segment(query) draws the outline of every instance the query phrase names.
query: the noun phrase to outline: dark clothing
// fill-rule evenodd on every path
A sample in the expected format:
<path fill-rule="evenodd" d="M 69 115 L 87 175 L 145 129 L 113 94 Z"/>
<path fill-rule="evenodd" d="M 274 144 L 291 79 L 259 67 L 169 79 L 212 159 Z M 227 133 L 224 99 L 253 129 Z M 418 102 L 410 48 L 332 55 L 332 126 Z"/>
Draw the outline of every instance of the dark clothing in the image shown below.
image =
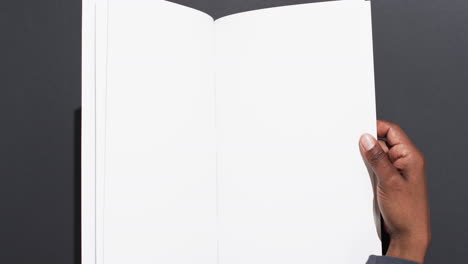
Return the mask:
<path fill-rule="evenodd" d="M 382 256 L 377 256 L 371 255 L 366 263 L 367 264 L 421 264 L 416 262 L 402 259 L 392 257 Z"/>

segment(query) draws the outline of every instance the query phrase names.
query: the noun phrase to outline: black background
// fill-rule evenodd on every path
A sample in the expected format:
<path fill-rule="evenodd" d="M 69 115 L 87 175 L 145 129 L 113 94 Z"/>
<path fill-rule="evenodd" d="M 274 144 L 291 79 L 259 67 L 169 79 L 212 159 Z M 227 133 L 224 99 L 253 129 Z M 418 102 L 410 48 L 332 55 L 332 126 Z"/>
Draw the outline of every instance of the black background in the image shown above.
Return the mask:
<path fill-rule="evenodd" d="M 80 263 L 80 163 L 79 134 L 81 94 L 81 0 L 2 0 L 0 4 L 0 256 L 0 263 L 40 263 L 55 264 Z M 466 188 L 468 181 L 468 29 L 468 0 L 372 0 L 376 85 L 378 118 L 399 123 L 425 154 L 428 162 L 428 173 L 433 232 L 433 241 L 426 263 L 465 263 L 468 241 L 468 192 Z M 216 17 L 247 10 L 289 4 L 311 2 L 295 0 L 220 0 L 210 7 L 208 0 L 179 0 L 178 2 L 206 11 Z"/>

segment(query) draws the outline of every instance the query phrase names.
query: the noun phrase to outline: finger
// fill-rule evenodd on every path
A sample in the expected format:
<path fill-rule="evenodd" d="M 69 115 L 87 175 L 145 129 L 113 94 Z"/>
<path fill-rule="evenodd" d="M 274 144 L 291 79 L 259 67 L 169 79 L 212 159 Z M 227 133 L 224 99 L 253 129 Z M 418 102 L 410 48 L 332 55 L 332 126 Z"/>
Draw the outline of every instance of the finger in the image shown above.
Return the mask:
<path fill-rule="evenodd" d="M 418 175 L 411 172 L 421 171 L 424 167 L 424 157 L 421 152 L 414 148 L 409 147 L 405 144 L 401 144 L 394 146 L 389 150 L 388 154 L 389 158 L 392 163 L 401 173 L 406 179 L 410 175 Z"/>
<path fill-rule="evenodd" d="M 379 182 L 385 183 L 391 180 L 396 177 L 401 177 L 398 171 L 393 165 L 390 160 L 388 156 L 374 137 L 368 134 L 363 134 L 360 139 L 360 147 L 361 153 L 363 157 L 366 162 L 371 168 L 377 177 Z"/>
<path fill-rule="evenodd" d="M 391 162 L 394 163 L 398 160 L 406 157 L 409 155 L 409 151 L 407 146 L 402 144 L 394 146 L 387 152 Z M 399 168 L 397 169 L 401 169 L 403 168 Z"/>
<path fill-rule="evenodd" d="M 412 142 L 405 132 L 402 130 L 400 126 L 394 123 L 388 122 L 389 121 L 378 120 L 377 123 L 377 131 L 378 137 L 385 138 L 387 139 L 387 144 L 391 147 L 392 147 L 399 144 L 406 144 L 409 146 L 413 146 Z"/>
<path fill-rule="evenodd" d="M 382 140 L 378 140 L 378 144 L 379 143 L 381 147 L 384 151 L 386 154 L 389 150 L 389 149 L 386 142 Z"/>

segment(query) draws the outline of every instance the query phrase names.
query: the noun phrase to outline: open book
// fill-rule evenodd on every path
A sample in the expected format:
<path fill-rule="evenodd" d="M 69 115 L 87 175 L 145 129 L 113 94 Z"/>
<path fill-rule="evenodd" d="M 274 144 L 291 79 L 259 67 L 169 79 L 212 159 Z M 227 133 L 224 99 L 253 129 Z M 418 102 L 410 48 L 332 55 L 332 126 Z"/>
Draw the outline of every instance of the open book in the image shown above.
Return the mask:
<path fill-rule="evenodd" d="M 239 264 L 364 263 L 369 254 L 380 254 L 380 245 L 373 218 L 373 197 L 371 181 L 359 152 L 358 141 L 362 133 L 375 133 L 375 109 L 370 2 L 361 0 L 335 1 L 264 9 L 236 14 L 213 20 L 209 15 L 181 5 L 160 0 L 83 0 L 83 109 L 82 242 L 84 264 L 146 264 Z"/>

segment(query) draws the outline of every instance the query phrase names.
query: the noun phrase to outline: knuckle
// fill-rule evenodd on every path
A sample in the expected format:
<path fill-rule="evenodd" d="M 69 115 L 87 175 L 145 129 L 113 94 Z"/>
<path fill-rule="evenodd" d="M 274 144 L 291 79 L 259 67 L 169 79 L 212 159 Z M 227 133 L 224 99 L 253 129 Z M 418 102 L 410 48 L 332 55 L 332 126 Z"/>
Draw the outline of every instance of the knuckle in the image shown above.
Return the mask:
<path fill-rule="evenodd" d="M 392 124 L 392 125 L 395 130 L 399 131 L 403 131 L 402 127 L 399 125 L 395 123 Z"/>
<path fill-rule="evenodd" d="M 399 126 L 397 123 L 396 123 L 386 120 L 384 121 L 382 122 L 385 122 L 389 127 L 396 128 Z"/>
<path fill-rule="evenodd" d="M 421 152 L 417 151 L 418 152 L 413 152 L 408 155 L 408 156 L 411 161 L 411 162 L 420 167 L 425 167 L 426 163 L 426 159 L 424 155 Z"/>

